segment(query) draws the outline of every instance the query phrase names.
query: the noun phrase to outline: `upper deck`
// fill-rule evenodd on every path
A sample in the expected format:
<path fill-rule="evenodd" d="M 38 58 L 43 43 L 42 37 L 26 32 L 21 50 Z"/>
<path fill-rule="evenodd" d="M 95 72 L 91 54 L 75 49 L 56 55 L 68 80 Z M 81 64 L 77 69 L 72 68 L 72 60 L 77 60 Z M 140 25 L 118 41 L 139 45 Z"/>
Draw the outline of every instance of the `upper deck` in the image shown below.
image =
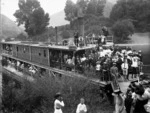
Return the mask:
<path fill-rule="evenodd" d="M 95 47 L 95 45 L 91 44 L 85 45 L 87 46 L 77 47 L 74 45 L 69 46 L 68 44 L 68 46 L 60 45 L 53 44 L 49 43 L 45 43 L 39 42 L 40 43 L 36 42 L 38 43 L 32 42 L 28 42 L 14 41 L 10 41 L 8 42 L 0 42 L 1 44 L 5 44 L 18 45 L 26 46 L 37 47 L 46 48 L 60 50 L 73 50 L 78 51 L 82 50 L 91 49 Z M 69 48 L 72 47 L 73 47 L 73 49 Z"/>

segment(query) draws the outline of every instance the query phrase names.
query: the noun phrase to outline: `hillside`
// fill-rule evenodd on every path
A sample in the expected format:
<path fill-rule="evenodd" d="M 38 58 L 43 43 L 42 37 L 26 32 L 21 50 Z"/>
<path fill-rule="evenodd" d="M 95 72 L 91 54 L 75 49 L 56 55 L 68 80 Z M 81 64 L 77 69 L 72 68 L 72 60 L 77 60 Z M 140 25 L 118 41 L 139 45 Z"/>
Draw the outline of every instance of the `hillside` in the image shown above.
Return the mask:
<path fill-rule="evenodd" d="M 65 20 L 65 13 L 66 12 L 62 11 L 60 12 L 59 12 L 55 14 L 50 16 L 50 26 L 54 26 L 52 27 L 59 26 L 69 24 L 69 22 Z M 105 8 L 104 9 L 104 15 L 105 17 L 109 17 L 111 11 L 114 4 L 113 2 L 109 2 L 109 0 L 106 4 Z M 115 1 L 117 0 L 113 0 Z"/>
<path fill-rule="evenodd" d="M 50 26 L 54 26 L 52 27 L 59 26 L 69 24 L 69 22 L 65 20 L 65 14 L 64 10 L 62 11 L 57 13 L 51 16 L 50 17 Z"/>
<path fill-rule="evenodd" d="M 19 34 L 23 32 L 24 32 L 22 28 L 17 26 L 14 21 L 13 21 L 4 15 L 2 15 L 2 30 L 4 38 L 11 37 L 15 37 Z"/>

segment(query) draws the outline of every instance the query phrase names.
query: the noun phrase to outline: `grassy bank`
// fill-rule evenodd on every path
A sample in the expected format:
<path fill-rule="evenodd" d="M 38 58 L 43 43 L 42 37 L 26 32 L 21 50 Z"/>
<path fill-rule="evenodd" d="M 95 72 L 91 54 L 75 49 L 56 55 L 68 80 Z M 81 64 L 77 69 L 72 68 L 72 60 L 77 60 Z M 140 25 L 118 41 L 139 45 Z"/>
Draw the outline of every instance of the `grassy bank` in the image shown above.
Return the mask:
<path fill-rule="evenodd" d="M 78 104 L 81 97 L 85 98 L 87 107 L 88 107 L 88 113 L 110 113 L 114 110 L 113 106 L 110 105 L 107 100 L 102 101 L 101 96 L 100 98 L 99 86 L 91 84 L 87 81 L 75 78 L 68 78 L 70 77 L 55 75 L 57 76 L 46 76 L 41 78 L 37 77 L 36 78 L 36 82 L 32 83 L 26 80 L 20 85 L 20 83 L 16 81 L 14 83 L 14 80 L 6 75 L 3 75 L 4 90 L 3 91 L 3 103 L 4 107 L 3 108 L 9 113 L 14 110 L 14 113 L 53 113 L 53 110 L 54 96 L 57 92 L 61 92 L 63 95 L 65 106 L 63 110 L 64 113 L 75 113 L 77 105 Z"/>

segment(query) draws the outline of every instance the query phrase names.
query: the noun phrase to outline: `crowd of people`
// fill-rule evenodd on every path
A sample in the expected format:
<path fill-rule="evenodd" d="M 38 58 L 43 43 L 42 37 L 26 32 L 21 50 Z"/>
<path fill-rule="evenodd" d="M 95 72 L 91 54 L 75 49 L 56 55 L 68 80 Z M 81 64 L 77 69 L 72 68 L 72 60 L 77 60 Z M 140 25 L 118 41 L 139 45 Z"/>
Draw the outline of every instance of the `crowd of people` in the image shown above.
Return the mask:
<path fill-rule="evenodd" d="M 133 50 L 129 47 L 122 47 L 124 48 L 118 47 L 111 47 L 101 46 L 97 46 L 96 48 L 84 54 L 78 55 L 76 57 L 72 57 L 70 56 L 65 59 L 65 63 L 67 64 L 70 71 L 72 71 L 74 68 L 75 66 L 75 70 L 78 72 L 83 73 L 87 70 L 94 70 L 96 76 L 100 78 L 100 80 L 102 80 L 109 81 L 107 80 L 113 77 L 111 76 L 115 76 L 117 78 L 121 78 L 124 80 L 129 80 L 129 78 L 137 78 L 141 73 L 142 75 L 143 57 L 142 52 L 140 49 L 139 51 Z M 129 76 L 130 74 L 131 76 L 131 77 Z"/>
<path fill-rule="evenodd" d="M 74 43 L 77 47 L 81 47 L 85 45 L 85 41 L 87 45 L 88 44 L 94 44 L 98 43 L 98 45 L 102 44 L 106 44 L 107 41 L 105 40 L 107 39 L 109 35 L 109 31 L 108 31 L 107 27 L 104 26 L 101 30 L 99 34 L 96 34 L 92 33 L 92 35 L 90 34 L 92 36 L 87 35 L 85 38 L 85 40 L 83 36 L 80 36 L 78 32 L 75 32 L 74 35 Z"/>
<path fill-rule="evenodd" d="M 115 113 L 150 113 L 150 89 L 149 85 L 146 86 L 141 83 L 137 81 L 132 81 L 134 82 L 131 82 L 127 89 L 126 94 L 125 94 L 119 90 L 113 93 L 113 94 L 115 98 Z"/>
<path fill-rule="evenodd" d="M 3 57 L 2 62 L 2 66 L 10 67 L 10 68 L 14 69 L 19 72 L 22 72 L 23 73 L 31 76 L 34 77 L 34 75 L 39 75 L 39 77 L 45 76 L 46 72 L 46 69 L 38 67 L 34 65 L 29 64 L 24 62 L 9 58 L 5 57 Z"/>

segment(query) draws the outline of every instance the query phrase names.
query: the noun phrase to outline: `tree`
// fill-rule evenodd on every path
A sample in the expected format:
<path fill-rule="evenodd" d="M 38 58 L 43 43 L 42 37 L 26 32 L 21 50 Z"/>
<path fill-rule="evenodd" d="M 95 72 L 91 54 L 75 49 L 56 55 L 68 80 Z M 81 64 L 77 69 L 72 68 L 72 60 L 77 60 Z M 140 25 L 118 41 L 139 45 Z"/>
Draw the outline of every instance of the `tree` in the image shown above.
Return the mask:
<path fill-rule="evenodd" d="M 68 31 L 64 30 L 64 32 L 63 30 L 61 34 L 63 38 L 64 39 L 68 39 L 70 37 L 70 33 Z"/>
<path fill-rule="evenodd" d="M 35 35 L 43 33 L 46 29 L 49 24 L 49 14 L 44 12 L 43 8 L 41 7 L 39 2 L 36 0 L 19 0 L 19 4 L 18 2 L 19 9 L 14 13 L 14 15 L 17 19 L 18 26 L 19 25 L 23 24 L 25 26 L 25 30 L 28 34 L 30 36 L 35 36 Z"/>
<path fill-rule="evenodd" d="M 27 40 L 27 36 L 23 33 L 21 33 L 14 39 L 22 41 L 26 41 Z"/>
<path fill-rule="evenodd" d="M 102 16 L 103 14 L 103 10 L 106 3 L 106 0 L 90 0 L 89 4 L 88 2 L 87 10 L 87 14 L 97 15 L 98 16 Z"/>
<path fill-rule="evenodd" d="M 72 21 L 76 16 L 77 18 L 77 8 L 75 4 L 75 2 L 74 4 L 71 0 L 67 0 L 66 3 L 65 10 L 64 8 L 66 18 L 65 19 L 69 21 Z"/>
<path fill-rule="evenodd" d="M 150 0 L 118 0 L 117 5 L 116 3 L 112 10 L 110 16 L 111 19 L 115 22 L 119 20 L 125 19 L 129 19 L 132 20 L 133 23 L 137 29 L 141 28 L 142 29 L 146 29 L 150 24 Z"/>
<path fill-rule="evenodd" d="M 98 16 L 102 16 L 104 11 L 105 3 L 106 5 L 106 0 L 98 0 L 97 5 L 97 14 Z"/>
<path fill-rule="evenodd" d="M 78 0 L 76 4 L 71 1 L 72 0 L 67 0 L 66 5 L 64 10 L 65 12 L 66 18 L 67 19 L 65 20 L 72 21 L 78 18 L 78 13 L 81 8 L 82 10 L 82 12 L 84 13 L 84 17 L 85 16 L 89 15 L 102 16 L 104 7 L 106 2 L 106 0 L 88 0 L 90 1 L 86 0 Z"/>
<path fill-rule="evenodd" d="M 134 26 L 131 21 L 126 19 L 126 20 L 117 21 L 113 26 L 112 29 L 115 39 L 116 42 L 122 42 L 128 39 L 128 36 L 133 34 L 134 32 Z"/>
<path fill-rule="evenodd" d="M 66 5 L 64 11 L 65 11 L 66 19 L 66 20 L 70 21 L 70 27 L 76 29 L 81 29 L 79 28 L 78 28 L 81 24 L 82 23 L 84 22 L 85 28 L 85 32 L 88 31 L 89 33 L 90 27 L 97 25 L 95 26 L 99 25 L 100 25 L 99 18 L 102 17 L 103 17 L 103 11 L 106 1 L 107 0 L 77 0 L 76 4 L 75 2 L 74 4 L 71 0 L 67 0 Z M 80 18 L 81 16 L 82 18 L 82 19 Z M 95 28 L 97 27 L 93 27 Z"/>

